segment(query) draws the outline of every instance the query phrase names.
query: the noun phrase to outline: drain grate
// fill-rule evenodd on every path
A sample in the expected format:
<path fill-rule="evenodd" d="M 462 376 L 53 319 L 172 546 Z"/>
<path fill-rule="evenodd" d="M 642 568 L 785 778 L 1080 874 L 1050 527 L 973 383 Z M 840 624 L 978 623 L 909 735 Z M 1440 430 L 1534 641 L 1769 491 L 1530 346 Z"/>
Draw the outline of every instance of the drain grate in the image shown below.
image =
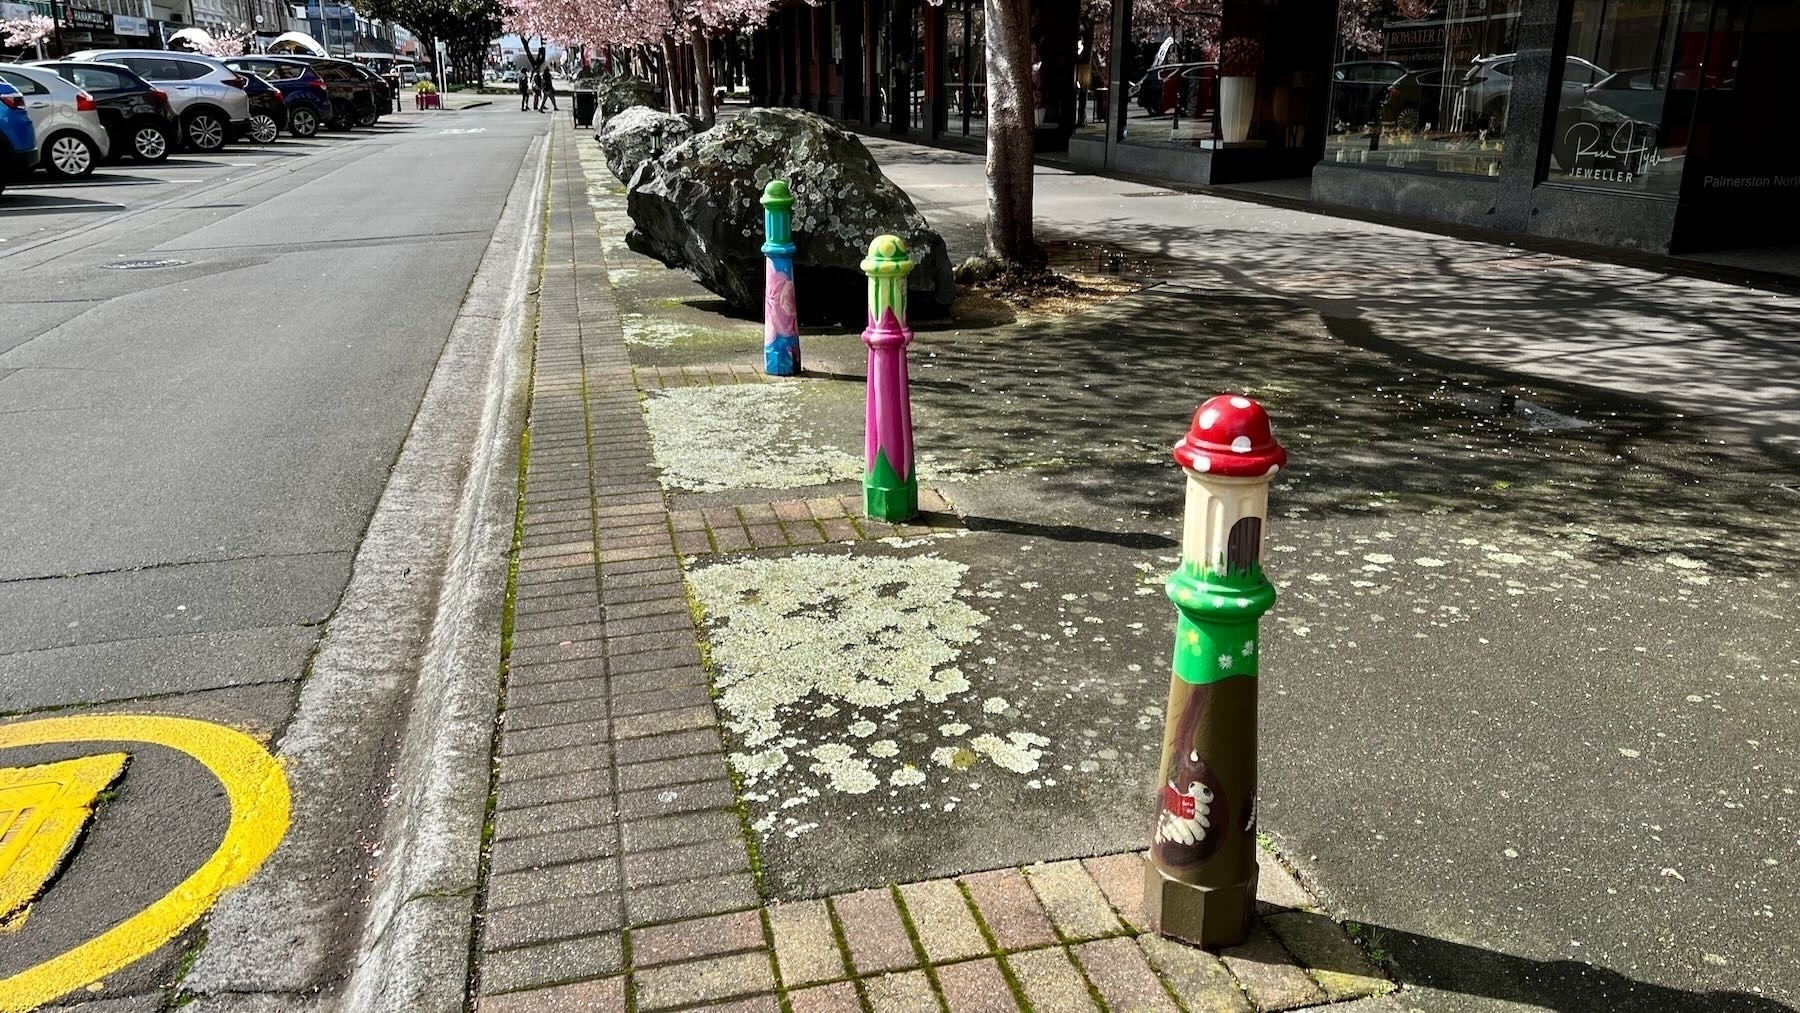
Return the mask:
<path fill-rule="evenodd" d="M 190 262 L 177 259 L 138 259 L 121 261 L 100 265 L 103 269 L 122 270 L 142 270 L 172 267 L 185 265 Z"/>
<path fill-rule="evenodd" d="M 1124 193 L 1116 195 L 1123 198 L 1140 198 L 1174 196 L 1180 196 L 1187 195 L 1182 191 L 1164 189 L 1140 192 Z"/>

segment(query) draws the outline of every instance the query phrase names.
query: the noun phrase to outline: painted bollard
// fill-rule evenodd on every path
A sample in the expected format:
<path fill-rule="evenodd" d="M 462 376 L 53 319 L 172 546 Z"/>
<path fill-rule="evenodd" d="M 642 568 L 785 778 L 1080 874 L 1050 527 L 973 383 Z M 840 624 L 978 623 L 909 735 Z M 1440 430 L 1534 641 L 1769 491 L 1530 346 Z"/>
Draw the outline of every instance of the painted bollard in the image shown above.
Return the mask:
<path fill-rule="evenodd" d="M 793 261 L 796 246 L 792 243 L 791 224 L 793 199 L 786 182 L 772 179 L 766 186 L 760 201 L 765 210 L 765 242 L 761 248 L 766 257 L 764 324 L 765 374 L 779 376 L 798 375 L 801 367 Z"/>
<path fill-rule="evenodd" d="M 1254 911 L 1258 876 L 1256 832 L 1259 619 L 1275 603 L 1275 590 L 1263 574 L 1261 562 L 1269 483 L 1287 459 L 1261 406 L 1247 397 L 1223 394 L 1201 404 L 1174 455 L 1187 476 L 1181 562 L 1166 584 L 1178 616 L 1157 794 L 1158 806 L 1146 868 L 1146 914 L 1159 933 L 1205 947 L 1229 947 L 1245 940 Z"/>
<path fill-rule="evenodd" d="M 867 346 L 865 512 L 867 518 L 897 523 L 912 519 L 917 513 L 917 480 L 913 468 L 912 428 L 906 350 L 912 336 L 906 324 L 907 276 L 913 267 L 905 242 L 892 234 L 876 237 L 860 266 L 868 278 L 868 324 L 861 338 Z"/>

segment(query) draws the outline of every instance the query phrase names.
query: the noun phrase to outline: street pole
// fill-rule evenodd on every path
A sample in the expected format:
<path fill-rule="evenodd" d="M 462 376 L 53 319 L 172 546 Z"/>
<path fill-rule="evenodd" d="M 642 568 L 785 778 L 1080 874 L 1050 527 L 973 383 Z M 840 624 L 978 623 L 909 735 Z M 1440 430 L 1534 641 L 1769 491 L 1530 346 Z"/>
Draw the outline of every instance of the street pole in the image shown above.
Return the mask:
<path fill-rule="evenodd" d="M 776 376 L 793 376 L 801 371 L 801 353 L 799 341 L 793 259 L 796 249 L 791 236 L 791 219 L 794 200 L 785 181 L 772 179 L 766 186 L 760 201 L 765 210 L 765 242 L 761 248 L 766 257 L 764 324 L 765 374 Z"/>
<path fill-rule="evenodd" d="M 912 519 L 917 513 L 917 480 L 913 470 L 913 440 L 905 350 L 912 336 L 906 324 L 907 277 L 913 266 L 904 241 L 893 235 L 877 236 L 860 266 L 868 278 L 868 324 L 861 338 L 867 347 L 865 513 L 869 519 L 900 523 Z"/>
<path fill-rule="evenodd" d="M 1258 874 L 1256 855 L 1258 620 L 1275 602 L 1275 590 L 1263 574 L 1261 562 L 1269 483 L 1287 459 L 1260 404 L 1243 396 L 1221 395 L 1202 403 L 1174 456 L 1187 474 L 1181 563 L 1167 581 L 1167 592 L 1179 612 L 1158 782 L 1158 807 L 1146 869 L 1146 912 L 1151 926 L 1162 934 L 1205 947 L 1229 947 L 1245 940 L 1254 911 Z"/>

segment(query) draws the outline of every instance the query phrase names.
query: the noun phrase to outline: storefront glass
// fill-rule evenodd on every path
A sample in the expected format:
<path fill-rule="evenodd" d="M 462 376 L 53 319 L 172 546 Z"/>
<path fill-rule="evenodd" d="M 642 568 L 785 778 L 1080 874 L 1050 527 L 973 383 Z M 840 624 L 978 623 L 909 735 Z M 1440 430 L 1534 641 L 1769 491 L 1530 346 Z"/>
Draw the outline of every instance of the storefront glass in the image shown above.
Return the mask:
<path fill-rule="evenodd" d="M 946 15 L 946 54 L 943 66 L 943 90 L 948 111 L 947 132 L 953 135 L 984 136 L 986 119 L 985 62 L 985 12 L 981 0 L 950 0 Z"/>
<path fill-rule="evenodd" d="M 1496 176 L 1504 147 L 1513 76 L 1520 0 L 1340 0 L 1336 63 L 1333 67 L 1325 157 L 1328 161 Z"/>
<path fill-rule="evenodd" d="M 1709 32 L 1711 3 L 1682 0 L 1575 0 L 1572 8 L 1566 60 L 1559 90 L 1557 117 L 1547 177 L 1551 181 L 1670 197 L 1677 196 L 1688 148 L 1697 92 L 1731 87 L 1733 51 L 1727 51 L 1728 33 Z"/>
<path fill-rule="evenodd" d="M 1128 36 L 1122 49 L 1126 97 L 1122 140 L 1132 143 L 1187 145 L 1215 137 L 1221 3 L 1217 0 L 1134 0 L 1129 10 Z"/>
<path fill-rule="evenodd" d="M 1077 113 L 1076 133 L 1101 137 L 1111 114 L 1110 103 L 1112 0 L 1083 0 L 1080 7 L 1079 36 L 1075 65 Z"/>

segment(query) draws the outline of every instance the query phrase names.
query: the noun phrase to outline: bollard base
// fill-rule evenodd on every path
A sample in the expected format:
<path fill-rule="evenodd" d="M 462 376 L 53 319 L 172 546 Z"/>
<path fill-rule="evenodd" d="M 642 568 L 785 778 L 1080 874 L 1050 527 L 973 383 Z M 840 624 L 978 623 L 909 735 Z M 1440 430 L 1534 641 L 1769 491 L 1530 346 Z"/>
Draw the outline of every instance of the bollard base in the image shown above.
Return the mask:
<path fill-rule="evenodd" d="M 799 341 L 794 338 L 786 338 L 765 345 L 765 374 L 771 376 L 792 376 L 799 375 L 801 371 Z"/>
<path fill-rule="evenodd" d="M 916 479 L 910 479 L 897 485 L 877 485 L 866 479 L 864 484 L 865 498 L 865 517 L 897 524 L 912 520 L 918 513 L 918 489 Z"/>
<path fill-rule="evenodd" d="M 1163 935 L 1208 949 L 1219 949 L 1241 944 L 1248 936 L 1255 908 L 1258 872 L 1253 864 L 1249 881 L 1208 887 L 1184 882 L 1170 877 L 1146 857 L 1144 909 L 1151 928 Z"/>

